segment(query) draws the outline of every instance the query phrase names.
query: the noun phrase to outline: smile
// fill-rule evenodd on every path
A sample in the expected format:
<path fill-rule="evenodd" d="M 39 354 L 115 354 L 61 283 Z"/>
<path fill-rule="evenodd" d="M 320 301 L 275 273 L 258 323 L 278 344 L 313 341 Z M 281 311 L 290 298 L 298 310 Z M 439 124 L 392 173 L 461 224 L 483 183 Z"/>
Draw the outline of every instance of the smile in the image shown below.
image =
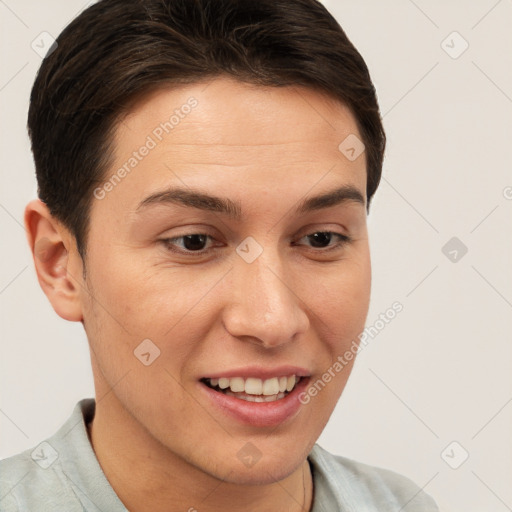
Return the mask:
<path fill-rule="evenodd" d="M 295 387 L 300 382 L 301 377 L 294 375 L 269 378 L 264 380 L 252 377 L 247 378 L 239 377 L 206 378 L 202 380 L 208 387 L 226 395 L 250 402 L 272 402 L 281 400 L 287 396 Z"/>

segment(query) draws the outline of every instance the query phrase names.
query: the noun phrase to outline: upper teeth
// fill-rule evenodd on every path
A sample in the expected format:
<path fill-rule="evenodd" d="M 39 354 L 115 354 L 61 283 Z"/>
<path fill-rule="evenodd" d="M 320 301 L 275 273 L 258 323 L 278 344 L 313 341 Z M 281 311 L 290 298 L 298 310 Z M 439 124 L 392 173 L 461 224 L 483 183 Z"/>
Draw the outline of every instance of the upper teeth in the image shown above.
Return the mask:
<path fill-rule="evenodd" d="M 214 387 L 218 385 L 222 389 L 230 388 L 232 392 L 245 392 L 246 394 L 257 395 L 275 395 L 281 392 L 287 391 L 291 391 L 294 387 L 299 378 L 294 375 L 290 376 L 276 377 L 264 380 L 257 378 L 249 378 L 245 379 L 241 377 L 227 378 L 215 378 L 209 379 L 212 386 Z"/>

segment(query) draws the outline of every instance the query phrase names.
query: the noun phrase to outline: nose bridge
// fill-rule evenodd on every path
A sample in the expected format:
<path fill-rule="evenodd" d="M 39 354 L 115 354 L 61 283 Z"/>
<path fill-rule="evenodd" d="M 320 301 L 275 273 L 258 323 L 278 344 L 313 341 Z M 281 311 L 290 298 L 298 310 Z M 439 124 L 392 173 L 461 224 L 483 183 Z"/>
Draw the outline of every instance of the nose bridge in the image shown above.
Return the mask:
<path fill-rule="evenodd" d="M 252 337 L 265 346 L 276 346 L 293 340 L 296 335 L 307 330 L 309 322 L 300 300 L 293 290 L 292 283 L 287 282 L 285 269 L 277 249 L 266 248 L 256 259 L 249 263 L 241 257 L 237 260 L 232 273 L 233 285 L 236 291 L 232 295 L 232 300 L 225 317 L 225 325 L 229 332 L 235 337 Z"/>

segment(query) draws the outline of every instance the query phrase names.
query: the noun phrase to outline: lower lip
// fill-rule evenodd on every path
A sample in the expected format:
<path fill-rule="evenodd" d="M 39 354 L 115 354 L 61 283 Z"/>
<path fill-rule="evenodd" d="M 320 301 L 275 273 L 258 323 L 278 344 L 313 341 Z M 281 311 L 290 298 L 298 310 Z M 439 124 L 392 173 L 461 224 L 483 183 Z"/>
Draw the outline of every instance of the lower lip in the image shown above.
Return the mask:
<path fill-rule="evenodd" d="M 295 388 L 282 399 L 271 402 L 251 402 L 226 395 L 211 388 L 201 382 L 199 384 L 202 390 L 207 396 L 209 400 L 217 410 L 243 424 L 259 427 L 274 427 L 295 416 L 298 412 L 302 405 L 299 399 L 300 393 L 307 387 L 308 378 L 302 378 Z"/>

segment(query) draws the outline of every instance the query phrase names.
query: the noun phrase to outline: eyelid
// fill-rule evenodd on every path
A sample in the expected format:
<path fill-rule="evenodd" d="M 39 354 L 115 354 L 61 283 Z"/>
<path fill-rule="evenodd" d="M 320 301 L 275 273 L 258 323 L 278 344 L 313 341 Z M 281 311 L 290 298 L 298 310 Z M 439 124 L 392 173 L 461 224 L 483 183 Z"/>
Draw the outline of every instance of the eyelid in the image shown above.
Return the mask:
<path fill-rule="evenodd" d="M 181 235 L 160 239 L 161 242 L 165 245 L 167 249 L 171 251 L 182 255 L 203 256 L 207 254 L 218 246 L 214 245 L 205 249 L 198 251 L 192 251 L 175 247 L 171 242 L 176 242 L 176 240 L 182 239 L 187 236 L 200 235 L 204 235 L 210 240 L 216 240 L 211 234 L 204 232 L 188 232 Z"/>
<path fill-rule="evenodd" d="M 214 235 L 204 232 L 197 231 L 195 232 L 187 232 L 176 236 L 160 239 L 159 241 L 164 244 L 167 250 L 182 255 L 196 257 L 204 256 L 219 247 L 213 243 L 213 246 L 197 251 L 192 251 L 178 248 L 170 242 L 174 242 L 187 236 L 199 235 L 203 235 L 207 237 L 207 239 L 215 241 Z M 307 237 L 317 233 L 329 233 L 340 238 L 338 242 L 323 248 L 317 248 L 309 246 L 308 249 L 313 252 L 319 254 L 339 249 L 352 241 L 351 237 L 343 233 L 327 229 L 312 229 L 298 238 L 299 241 Z M 303 244 L 298 244 L 294 242 L 293 245 L 305 245 Z"/>
<path fill-rule="evenodd" d="M 331 233 L 331 234 L 339 237 L 341 239 L 336 243 L 328 246 L 324 248 L 316 248 L 309 246 L 309 249 L 316 253 L 325 253 L 329 251 L 339 249 L 352 241 L 351 237 L 345 234 L 330 230 L 314 230 L 316 231 L 309 232 L 299 238 L 298 241 L 308 236 L 312 235 L 316 233 Z"/>

